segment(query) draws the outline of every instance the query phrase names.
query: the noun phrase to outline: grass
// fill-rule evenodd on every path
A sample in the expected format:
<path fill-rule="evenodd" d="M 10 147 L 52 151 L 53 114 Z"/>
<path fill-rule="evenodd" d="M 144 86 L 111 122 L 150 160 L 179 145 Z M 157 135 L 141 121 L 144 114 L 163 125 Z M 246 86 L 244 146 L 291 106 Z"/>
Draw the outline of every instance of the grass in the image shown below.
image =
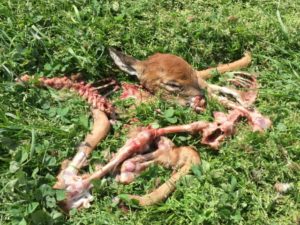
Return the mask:
<path fill-rule="evenodd" d="M 182 1 L 134 0 L 114 1 L 79 0 L 69 1 L 60 0 L 28 1 L 7 0 L 0 3 L 0 163 L 0 224 L 7 224 L 273 224 L 298 224 L 300 219 L 300 112 L 300 65 L 300 19 L 300 5 L 295 1 L 231 1 L 227 0 L 197 1 L 186 0 Z M 120 81 L 132 79 L 114 68 L 107 51 L 107 46 L 116 46 L 141 59 L 158 51 L 171 53 L 181 56 L 197 68 L 203 68 L 240 58 L 245 50 L 252 51 L 253 63 L 247 71 L 258 73 L 261 86 L 256 105 L 263 114 L 270 116 L 274 124 L 265 134 L 253 133 L 245 123 L 239 125 L 237 134 L 223 144 L 218 154 L 199 144 L 199 138 L 186 135 L 171 136 L 178 145 L 194 145 L 201 155 L 202 165 L 181 181 L 173 195 L 165 202 L 155 206 L 142 209 L 132 206 L 126 214 L 111 202 L 115 196 L 126 193 L 142 193 L 154 186 L 156 177 L 161 176 L 166 180 L 168 173 L 161 168 L 154 167 L 147 171 L 134 183 L 128 186 L 119 185 L 109 177 L 97 182 L 94 194 L 96 198 L 90 209 L 79 212 L 72 211 L 70 217 L 63 215 L 55 203 L 63 197 L 63 193 L 51 189 L 62 160 L 74 154 L 74 148 L 84 137 L 90 127 L 89 108 L 80 98 L 68 92 L 37 88 L 15 84 L 14 79 L 23 73 L 51 77 L 81 71 L 89 82 L 105 77 L 117 76 Z M 212 102 L 205 113 L 200 115 L 174 104 L 159 101 L 149 105 L 143 105 L 121 119 L 109 136 L 101 143 L 93 154 L 91 162 L 95 163 L 103 160 L 101 152 L 107 150 L 114 151 L 124 144 L 126 131 L 121 126 L 135 116 L 140 119 L 142 125 L 154 123 L 164 126 L 173 122 L 180 124 L 200 119 L 210 120 L 213 112 L 221 107 Z M 292 183 L 295 187 L 286 194 L 278 195 L 273 187 L 276 182 Z M 174 109 L 173 119 L 152 113 L 158 107 L 167 115 Z M 124 108 L 130 103 L 118 102 L 117 107 Z"/>

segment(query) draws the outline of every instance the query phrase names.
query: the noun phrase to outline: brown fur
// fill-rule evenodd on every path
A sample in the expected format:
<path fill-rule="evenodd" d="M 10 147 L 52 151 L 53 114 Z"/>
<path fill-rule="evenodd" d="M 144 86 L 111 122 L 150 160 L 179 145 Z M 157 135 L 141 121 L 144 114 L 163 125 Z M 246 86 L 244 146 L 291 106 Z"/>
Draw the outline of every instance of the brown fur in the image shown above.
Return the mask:
<path fill-rule="evenodd" d="M 184 98 L 188 97 L 193 96 L 201 95 L 201 91 L 197 83 L 197 79 L 194 71 L 190 65 L 186 61 L 181 58 L 174 55 L 168 54 L 164 54 L 156 53 L 144 61 L 140 61 L 136 63 L 136 67 L 140 75 L 139 78 L 141 84 L 151 92 L 156 93 L 163 89 L 163 95 L 166 97 L 171 94 L 176 95 L 181 92 L 182 97 L 177 99 L 184 104 L 185 104 Z M 168 84 L 180 85 L 180 87 L 172 89 L 173 88 L 168 88 Z"/>
<path fill-rule="evenodd" d="M 247 66 L 251 61 L 251 55 L 248 53 L 241 59 L 231 63 L 217 66 L 216 68 L 211 68 L 206 70 L 198 71 L 192 68 L 192 66 L 183 59 L 177 56 L 170 54 L 165 54 L 157 53 L 142 61 L 134 59 L 133 57 L 126 55 L 114 49 L 110 49 L 110 53 L 115 62 L 121 70 L 133 75 L 136 75 L 142 85 L 153 93 L 162 92 L 162 97 L 169 99 L 176 99 L 179 104 L 184 105 L 191 103 L 193 97 L 199 96 L 203 96 L 203 91 L 207 86 L 205 79 L 210 78 L 212 70 L 216 70 L 220 73 L 224 73 L 228 71 L 236 70 Z"/>

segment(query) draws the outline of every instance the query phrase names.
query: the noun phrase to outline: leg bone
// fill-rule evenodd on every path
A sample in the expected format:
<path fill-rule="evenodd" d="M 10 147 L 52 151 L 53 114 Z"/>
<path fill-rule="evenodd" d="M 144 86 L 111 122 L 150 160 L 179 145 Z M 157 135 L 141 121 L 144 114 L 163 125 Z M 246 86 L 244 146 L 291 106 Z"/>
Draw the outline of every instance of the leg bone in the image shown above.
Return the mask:
<path fill-rule="evenodd" d="M 177 181 L 190 172 L 192 166 L 200 163 L 200 158 L 197 152 L 193 148 L 189 147 L 174 147 L 167 149 L 159 149 L 158 148 L 154 162 L 161 164 L 167 168 L 171 168 L 175 171 L 170 178 L 166 182 L 156 189 L 149 193 L 142 196 L 134 195 L 128 195 L 129 198 L 138 200 L 139 206 L 147 206 L 155 204 L 160 202 L 164 200 L 175 190 Z"/>

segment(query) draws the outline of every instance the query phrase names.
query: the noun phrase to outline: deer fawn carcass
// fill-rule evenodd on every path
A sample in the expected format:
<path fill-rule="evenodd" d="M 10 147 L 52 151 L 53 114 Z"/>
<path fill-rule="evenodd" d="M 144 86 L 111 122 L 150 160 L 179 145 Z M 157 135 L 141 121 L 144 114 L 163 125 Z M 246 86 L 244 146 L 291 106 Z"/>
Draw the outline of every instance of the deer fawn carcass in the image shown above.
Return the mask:
<path fill-rule="evenodd" d="M 108 100 L 97 92 L 98 88 L 83 82 L 75 82 L 65 77 L 59 78 L 36 78 L 25 75 L 19 78 L 18 81 L 27 82 L 32 80 L 39 86 L 46 86 L 58 89 L 70 89 L 76 92 L 91 104 L 94 121 L 93 128 L 79 147 L 75 157 L 70 161 L 64 161 L 62 169 L 57 177 L 57 181 L 53 188 L 66 190 L 66 199 L 61 203 L 66 212 L 72 208 L 88 207 L 93 198 L 89 192 L 93 185 L 92 181 L 103 177 L 112 171 L 120 169 L 117 180 L 122 183 L 129 183 L 150 165 L 157 163 L 168 168 L 172 168 L 174 172 L 169 180 L 153 191 L 143 196 L 132 195 L 128 197 L 136 200 L 143 206 L 152 205 L 165 199 L 175 188 L 176 182 L 190 171 L 192 166 L 200 163 L 199 153 L 189 146 L 177 147 L 164 136 L 169 134 L 185 132 L 193 134 L 199 133 L 202 138 L 201 143 L 208 145 L 214 149 L 218 148 L 222 140 L 234 133 L 234 126 L 239 117 L 246 117 L 254 130 L 262 131 L 269 127 L 271 123 L 269 119 L 264 117 L 251 106 L 257 95 L 257 83 L 255 77 L 247 73 L 235 72 L 230 82 L 235 86 L 249 89 L 245 91 L 236 90 L 231 87 L 223 87 L 206 83 L 205 79 L 209 78 L 212 70 L 216 69 L 220 73 L 245 67 L 250 63 L 251 58 L 248 53 L 241 59 L 232 63 L 201 71 L 194 70 L 188 63 L 179 57 L 168 54 L 155 54 L 143 62 L 110 48 L 110 54 L 120 69 L 132 75 L 136 75 L 144 87 L 153 93 L 160 92 L 165 99 L 176 99 L 181 105 L 191 105 L 194 109 L 199 110 L 203 103 L 203 92 L 204 88 L 209 95 L 228 107 L 233 109 L 227 114 L 220 112 L 214 112 L 214 122 L 199 121 L 184 125 L 178 125 L 160 128 L 145 127 L 139 128 L 136 134 L 128 139 L 107 164 L 90 174 L 79 174 L 79 170 L 87 163 L 87 158 L 100 140 L 104 138 L 109 131 L 110 125 L 109 118 L 114 119 L 115 115 L 114 108 Z M 138 88 L 130 85 L 125 85 L 126 93 L 120 96 L 124 98 L 133 94 L 137 99 L 148 96 L 139 92 Z M 156 151 L 148 153 L 149 147 L 154 142 L 157 147 Z"/>
<path fill-rule="evenodd" d="M 205 103 L 203 94 L 203 90 L 207 90 L 208 96 L 215 99 L 225 106 L 234 110 L 238 110 L 243 116 L 247 118 L 254 130 L 262 131 L 268 128 L 271 124 L 270 120 L 262 115 L 252 106 L 257 96 L 258 83 L 255 76 L 251 74 L 243 72 L 232 72 L 232 79 L 227 80 L 234 86 L 226 87 L 208 83 L 205 80 L 211 77 L 213 71 L 217 70 L 219 74 L 240 69 L 247 66 L 251 63 L 251 58 L 250 53 L 246 52 L 243 58 L 233 62 L 204 70 L 199 71 L 193 68 L 183 59 L 177 56 L 170 54 L 165 54 L 157 53 L 144 60 L 138 60 L 119 51 L 111 47 L 109 51 L 112 58 L 118 67 L 123 71 L 131 75 L 135 75 L 138 79 L 143 87 L 153 93 L 161 92 L 163 98 L 168 99 L 172 99 L 182 105 L 189 105 L 197 111 L 202 111 Z M 236 89 L 241 87 L 243 90 Z"/>
<path fill-rule="evenodd" d="M 196 70 L 182 58 L 171 54 L 165 54 L 157 53 L 142 61 L 136 59 L 110 47 L 109 51 L 112 58 L 118 67 L 123 71 L 131 75 L 135 75 L 138 79 L 143 87 L 153 93 L 161 92 L 163 97 L 167 99 L 174 98 L 180 105 L 188 105 L 192 106 L 197 110 L 198 105 L 195 105 L 199 99 L 203 98 L 203 90 L 207 88 L 208 84 L 204 81 L 211 77 L 211 73 L 216 70 L 220 73 L 224 73 L 226 72 L 240 69 L 249 65 L 251 61 L 251 56 L 247 52 L 243 58 L 234 62 L 228 64 L 220 65 L 216 68 L 212 68 L 200 71 Z"/>

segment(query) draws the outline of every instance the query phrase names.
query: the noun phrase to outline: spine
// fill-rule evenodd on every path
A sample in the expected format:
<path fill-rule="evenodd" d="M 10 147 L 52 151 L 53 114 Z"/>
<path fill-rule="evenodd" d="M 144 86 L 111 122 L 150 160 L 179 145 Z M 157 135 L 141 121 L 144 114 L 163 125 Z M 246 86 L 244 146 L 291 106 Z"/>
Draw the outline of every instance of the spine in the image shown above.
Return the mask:
<path fill-rule="evenodd" d="M 95 88 L 90 85 L 92 84 L 87 84 L 83 82 L 74 82 L 68 78 L 66 77 L 60 77 L 48 78 L 42 77 L 37 80 L 39 81 L 38 85 L 50 87 L 58 90 L 63 89 L 68 89 L 72 90 L 76 92 L 84 99 L 94 108 L 98 109 L 104 112 L 112 117 L 114 114 L 114 108 L 112 104 L 108 101 L 108 99 L 100 95 Z M 29 82 L 29 81 L 34 79 L 35 78 L 28 75 L 24 75 L 18 80 L 24 82 Z"/>

